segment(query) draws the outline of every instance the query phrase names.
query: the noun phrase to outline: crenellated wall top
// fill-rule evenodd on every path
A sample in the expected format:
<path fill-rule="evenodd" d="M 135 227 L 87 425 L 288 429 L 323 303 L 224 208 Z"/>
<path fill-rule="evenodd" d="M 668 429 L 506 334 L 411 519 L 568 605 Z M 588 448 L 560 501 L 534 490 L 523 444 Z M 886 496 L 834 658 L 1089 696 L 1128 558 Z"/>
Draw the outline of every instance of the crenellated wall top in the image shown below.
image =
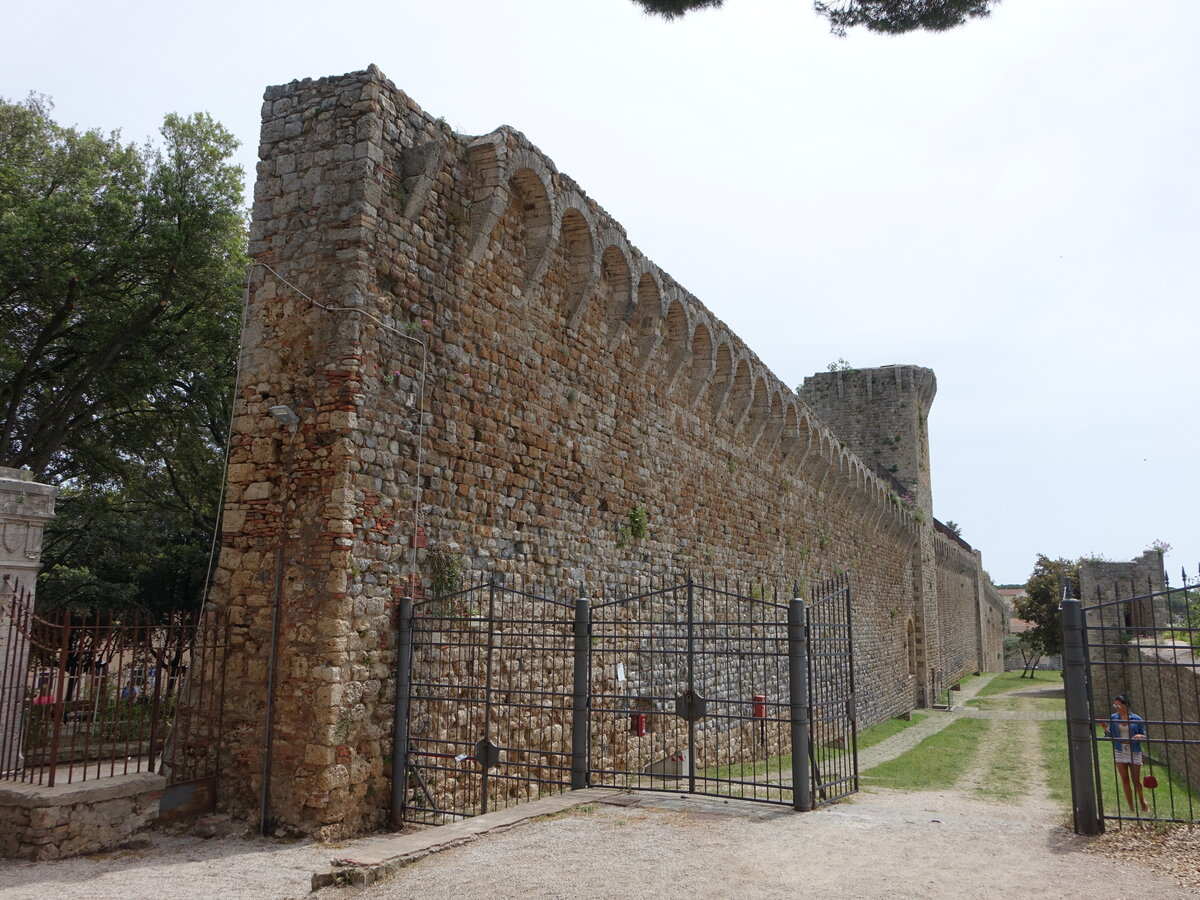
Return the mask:
<path fill-rule="evenodd" d="M 266 90 L 264 113 L 264 145 L 306 126 L 301 104 L 321 95 L 337 99 L 319 101 L 356 111 L 361 121 L 349 135 L 359 142 L 346 149 L 347 165 L 362 165 L 373 182 L 355 205 L 359 222 L 375 222 L 380 205 L 398 197 L 404 219 L 420 228 L 427 208 L 448 202 L 443 191 L 466 171 L 470 182 L 451 218 L 464 222 L 466 267 L 480 271 L 489 266 L 495 230 L 513 203 L 521 210 L 524 264 L 518 290 L 526 303 L 538 302 L 547 268 L 565 256 L 571 266 L 566 327 L 576 329 L 594 304 L 603 304 L 609 352 L 629 341 L 646 365 L 653 354 L 670 360 L 670 380 L 685 383 L 693 409 L 708 404 L 713 420 L 727 420 L 757 453 L 776 452 L 800 466 L 821 468 L 820 481 L 860 495 L 879 512 L 875 517 L 916 533 L 924 520 L 789 387 L 719 317 L 629 240 L 628 231 L 520 131 L 506 125 L 480 136 L 457 134 L 443 121 L 427 114 L 373 65 L 366 70 L 334 78 L 298 81 Z M 918 392 L 927 411 L 937 387 L 931 370 L 896 366 L 894 376 Z M 274 246 L 258 226 L 257 213 L 250 252 L 262 261 L 274 260 Z M 277 174 L 293 164 L 276 159 L 259 163 Z"/>

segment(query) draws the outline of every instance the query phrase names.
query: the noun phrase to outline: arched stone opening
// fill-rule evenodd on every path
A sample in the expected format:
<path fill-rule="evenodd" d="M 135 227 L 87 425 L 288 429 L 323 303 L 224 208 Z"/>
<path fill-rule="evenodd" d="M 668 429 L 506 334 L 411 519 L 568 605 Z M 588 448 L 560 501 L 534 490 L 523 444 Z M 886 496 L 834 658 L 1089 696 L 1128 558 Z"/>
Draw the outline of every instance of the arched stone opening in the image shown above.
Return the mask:
<path fill-rule="evenodd" d="M 747 427 L 749 435 L 751 441 L 758 442 L 761 437 L 769 419 L 771 398 L 767 382 L 763 375 L 759 374 L 754 379 L 753 390 Z"/>
<path fill-rule="evenodd" d="M 578 209 L 570 208 L 563 213 L 560 229 L 560 252 L 566 263 L 566 274 L 563 299 L 565 320 L 572 326 L 581 314 L 591 285 L 594 254 L 592 231 L 587 221 Z"/>
<path fill-rule="evenodd" d="M 724 405 L 724 422 L 732 430 L 736 430 L 743 421 L 754 397 L 753 375 L 749 363 L 744 359 L 740 359 L 736 362 L 731 386 L 727 400 Z"/>
<path fill-rule="evenodd" d="M 662 345 L 663 351 L 664 375 L 669 380 L 673 379 L 680 368 L 688 358 L 689 350 L 689 339 L 688 320 L 685 307 L 677 298 L 669 303 L 666 325 L 666 339 Z"/>
<path fill-rule="evenodd" d="M 688 394 L 689 401 L 693 403 L 702 395 L 710 380 L 713 369 L 713 350 L 711 337 L 708 327 L 703 323 L 698 323 L 692 334 L 691 349 L 690 384 Z"/>
<path fill-rule="evenodd" d="M 618 247 L 609 245 L 602 254 L 599 293 L 604 303 L 604 323 L 607 333 L 606 343 L 610 350 L 614 349 L 624 332 L 635 306 L 632 290 L 632 278 L 630 268 L 625 256 Z"/>
<path fill-rule="evenodd" d="M 800 438 L 800 422 L 796 407 L 795 401 L 789 397 L 783 401 L 782 423 L 779 448 L 781 457 L 790 461 L 794 457 Z"/>
<path fill-rule="evenodd" d="M 532 169 L 523 168 L 516 171 L 509 179 L 509 212 L 515 212 L 519 225 L 518 238 L 520 266 L 524 279 L 522 286 L 523 292 L 528 290 L 537 273 L 543 269 L 542 265 L 549 248 L 549 240 L 551 228 L 551 206 L 546 187 L 539 176 Z"/>
<path fill-rule="evenodd" d="M 663 339 L 663 319 L 661 305 L 661 293 L 655 278 L 649 273 L 644 273 L 638 281 L 637 292 L 637 307 L 634 317 L 636 324 L 636 338 L 638 351 L 639 367 L 643 371 L 647 368 L 655 350 Z"/>
<path fill-rule="evenodd" d="M 719 419 L 725 402 L 732 384 L 733 364 L 732 353 L 728 343 L 722 341 L 716 349 L 714 373 L 708 393 L 711 409 L 714 419 Z"/>
<path fill-rule="evenodd" d="M 769 452 L 773 450 L 779 438 L 784 425 L 784 415 L 782 399 L 779 390 L 771 390 L 768 397 L 769 403 L 766 419 L 758 439 L 758 445 L 763 452 Z"/>

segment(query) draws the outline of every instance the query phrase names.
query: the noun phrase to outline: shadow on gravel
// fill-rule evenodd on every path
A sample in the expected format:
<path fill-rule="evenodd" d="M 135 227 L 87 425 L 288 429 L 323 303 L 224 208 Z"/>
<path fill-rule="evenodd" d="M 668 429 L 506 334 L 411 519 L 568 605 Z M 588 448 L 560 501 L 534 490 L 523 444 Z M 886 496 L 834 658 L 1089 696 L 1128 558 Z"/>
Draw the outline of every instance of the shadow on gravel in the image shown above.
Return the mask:
<path fill-rule="evenodd" d="M 85 880 L 110 877 L 146 868 L 157 870 L 154 877 L 170 881 L 179 871 L 185 879 L 192 879 L 205 869 L 233 868 L 260 874 L 268 889 L 278 880 L 275 870 L 281 867 L 298 867 L 304 871 L 303 882 L 307 886 L 311 870 L 328 863 L 333 845 L 316 844 L 308 840 L 276 839 L 230 835 L 206 840 L 187 835 L 168 835 L 152 832 L 144 845 L 139 841 L 131 847 L 54 861 L 4 860 L 4 877 L 0 885 L 0 898 L 14 897 L 49 896 L 59 888 L 70 889 Z M 253 892 L 258 886 L 259 877 L 249 875 L 245 887 Z M 111 890 L 86 896 L 115 896 Z M 146 896 L 134 890 L 125 896 L 131 897 Z M 79 896 L 65 892 L 63 896 Z"/>

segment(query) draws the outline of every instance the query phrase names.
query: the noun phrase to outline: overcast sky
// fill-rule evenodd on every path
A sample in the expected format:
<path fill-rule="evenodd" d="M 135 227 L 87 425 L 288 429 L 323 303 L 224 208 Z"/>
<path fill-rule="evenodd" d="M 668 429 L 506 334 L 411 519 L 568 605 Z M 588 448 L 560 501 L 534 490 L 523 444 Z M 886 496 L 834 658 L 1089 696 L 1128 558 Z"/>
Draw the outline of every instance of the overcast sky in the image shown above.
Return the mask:
<path fill-rule="evenodd" d="M 841 357 L 857 367 L 909 362 L 935 369 L 940 387 L 930 418 L 935 515 L 958 522 L 997 583 L 1025 581 L 1038 554 L 1130 559 L 1158 538 L 1174 545 L 1166 564 L 1175 585 L 1183 564 L 1194 579 L 1200 555 L 1196 502 L 1199 438 L 1197 268 L 1200 263 L 1200 2 L 1189 0 L 1004 0 L 991 17 L 946 34 L 835 39 L 807 0 L 736 0 L 672 24 L 645 17 L 629 0 L 456 0 L 256 3 L 216 1 L 202 4 L 60 2 L 12 4 L 5 10 L 0 96 L 21 100 L 32 90 L 52 96 L 60 123 L 114 130 L 137 142 L 155 133 L 164 113 L 206 110 L 239 136 L 240 161 L 252 178 L 264 86 L 377 66 L 424 108 L 466 134 L 483 134 L 504 123 L 521 130 L 625 227 L 633 243 L 725 320 L 789 386 Z"/>

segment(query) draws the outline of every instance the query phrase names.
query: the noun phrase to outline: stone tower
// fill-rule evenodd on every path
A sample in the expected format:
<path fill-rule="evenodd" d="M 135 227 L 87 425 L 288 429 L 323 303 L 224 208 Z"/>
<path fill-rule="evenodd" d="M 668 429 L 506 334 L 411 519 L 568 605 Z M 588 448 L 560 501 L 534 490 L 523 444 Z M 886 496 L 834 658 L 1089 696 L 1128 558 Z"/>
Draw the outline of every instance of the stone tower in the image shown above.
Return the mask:
<path fill-rule="evenodd" d="M 892 365 L 873 368 L 823 372 L 805 378 L 799 395 L 834 432 L 837 437 L 883 477 L 889 475 L 903 487 L 913 506 L 927 517 L 932 517 L 932 504 L 927 417 L 936 393 L 936 379 L 932 370 L 915 366 Z"/>
<path fill-rule="evenodd" d="M 874 368 L 835 370 L 806 377 L 798 394 L 837 437 L 896 490 L 898 502 L 914 511 L 921 525 L 919 543 L 914 552 L 912 598 L 914 613 L 912 625 L 916 669 L 921 676 L 915 702 L 928 706 L 945 674 L 936 669 L 941 652 L 930 466 L 928 416 L 936 391 L 936 377 L 931 369 L 908 365 L 891 365 Z"/>

